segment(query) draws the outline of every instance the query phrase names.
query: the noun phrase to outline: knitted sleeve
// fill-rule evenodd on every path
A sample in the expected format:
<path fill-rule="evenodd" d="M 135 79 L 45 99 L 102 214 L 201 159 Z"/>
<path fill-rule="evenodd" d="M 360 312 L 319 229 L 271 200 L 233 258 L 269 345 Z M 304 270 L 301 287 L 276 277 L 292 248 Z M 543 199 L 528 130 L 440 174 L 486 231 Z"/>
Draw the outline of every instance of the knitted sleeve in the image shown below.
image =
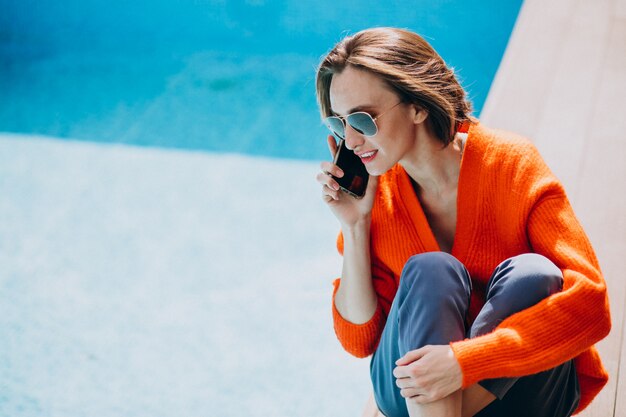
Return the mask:
<path fill-rule="evenodd" d="M 472 339 L 451 343 L 452 348 L 462 368 L 464 388 L 483 379 L 529 375 L 554 367 L 581 354 L 607 335 L 611 326 L 606 287 L 594 252 L 559 183 L 555 180 L 547 192 L 543 192 L 531 210 L 527 222 L 527 236 L 534 251 L 552 260 L 562 271 L 564 278 L 563 289 L 534 306 L 507 318 L 491 333 Z"/>
<path fill-rule="evenodd" d="M 394 281 L 392 272 L 387 268 L 377 262 L 373 262 L 372 267 L 372 278 L 378 301 L 375 313 L 368 322 L 361 324 L 356 324 L 348 321 L 341 316 L 335 305 L 335 295 L 341 283 L 340 277 L 334 281 L 334 287 L 332 303 L 332 311 L 333 315 L 334 329 L 338 339 L 346 351 L 356 357 L 363 358 L 372 354 L 376 349 L 386 321 L 395 293 Z M 338 238 L 337 244 L 339 252 L 343 254 L 343 238 L 341 233 Z"/>

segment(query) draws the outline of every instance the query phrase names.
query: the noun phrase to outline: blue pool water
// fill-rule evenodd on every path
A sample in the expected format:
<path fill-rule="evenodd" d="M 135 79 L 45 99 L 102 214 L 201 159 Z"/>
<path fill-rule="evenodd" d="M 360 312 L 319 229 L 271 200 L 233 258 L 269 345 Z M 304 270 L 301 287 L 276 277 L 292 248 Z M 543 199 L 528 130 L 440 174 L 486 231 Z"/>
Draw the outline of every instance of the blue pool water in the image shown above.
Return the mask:
<path fill-rule="evenodd" d="M 161 1 L 83 0 L 0 0 L 0 249 L 0 416 L 29 417 L 120 416 L 147 417 L 194 416 L 359 416 L 369 392 L 368 363 L 344 353 L 333 333 L 330 303 L 333 281 L 342 269 L 335 247 L 338 224 L 319 197 L 317 160 L 327 156 L 314 98 L 313 77 L 318 58 L 345 33 L 376 25 L 404 26 L 425 34 L 463 77 L 477 109 L 481 108 L 520 4 L 507 2 L 506 9 L 494 1 L 427 1 L 368 3 L 197 0 Z M 270 159 L 232 153 L 288 158 Z M 108 146 L 111 142 L 141 146 Z M 178 148 L 208 152 L 177 152 Z"/>
<path fill-rule="evenodd" d="M 479 115 L 522 1 L 468 0 L 361 2 L 314 1 L 269 1 L 171 0 L 128 2 L 124 0 L 68 0 L 61 2 L 49 0 L 0 0 L 0 131 L 38 134 L 79 140 L 317 160 L 327 157 L 324 129 L 319 121 L 314 94 L 314 71 L 320 57 L 345 34 L 373 26 L 395 26 L 408 28 L 425 36 L 460 75 Z"/>

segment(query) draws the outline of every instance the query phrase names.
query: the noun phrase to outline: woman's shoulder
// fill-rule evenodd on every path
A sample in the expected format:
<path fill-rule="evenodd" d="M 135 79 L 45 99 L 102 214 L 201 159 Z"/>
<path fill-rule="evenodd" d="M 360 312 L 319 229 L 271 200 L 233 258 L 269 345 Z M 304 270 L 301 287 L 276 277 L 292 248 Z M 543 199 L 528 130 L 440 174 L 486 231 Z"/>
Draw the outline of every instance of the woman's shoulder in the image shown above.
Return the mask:
<path fill-rule="evenodd" d="M 482 151 L 485 156 L 497 155 L 499 156 L 508 155 L 510 158 L 535 156 L 538 152 L 535 146 L 530 139 L 520 134 L 513 132 L 486 126 L 481 123 L 476 123 L 470 129 L 468 136 L 468 143 Z"/>
<path fill-rule="evenodd" d="M 563 193 L 562 185 L 545 162 L 537 148 L 529 138 L 512 132 L 491 128 L 478 124 L 470 132 L 466 146 L 467 166 L 463 168 L 472 175 L 479 172 L 482 179 L 479 183 L 488 184 L 494 186 L 498 185 L 504 194 L 515 193 L 519 195 L 542 195 L 545 191 Z"/>
<path fill-rule="evenodd" d="M 540 175 L 550 174 L 545 162 L 537 148 L 530 139 L 522 135 L 509 131 L 488 127 L 479 122 L 470 127 L 465 151 L 469 154 L 472 163 L 493 168 L 499 170 L 505 170 L 524 171 L 528 173 L 535 171 Z"/>

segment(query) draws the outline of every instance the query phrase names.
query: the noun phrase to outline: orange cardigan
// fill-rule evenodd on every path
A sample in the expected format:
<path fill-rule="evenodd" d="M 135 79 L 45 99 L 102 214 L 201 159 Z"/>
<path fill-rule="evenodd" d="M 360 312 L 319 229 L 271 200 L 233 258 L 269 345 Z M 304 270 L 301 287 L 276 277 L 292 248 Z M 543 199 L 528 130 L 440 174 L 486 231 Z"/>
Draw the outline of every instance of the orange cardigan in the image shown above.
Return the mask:
<path fill-rule="evenodd" d="M 548 369 L 574 358 L 581 389 L 581 401 L 577 412 L 585 408 L 608 381 L 608 376 L 593 345 L 607 335 L 611 326 L 606 287 L 594 252 L 569 203 L 562 186 L 547 167 L 535 147 L 527 140 L 509 133 L 487 129 L 478 123 L 470 126 L 461 164 L 457 202 L 457 225 L 452 254 L 464 264 L 472 277 L 473 291 L 470 306 L 470 319 L 474 319 L 485 302 L 485 287 L 495 267 L 509 257 L 531 252 L 542 254 L 553 261 L 563 272 L 564 282 L 562 291 L 549 297 L 538 304 L 506 319 L 491 334 L 450 343 L 462 370 L 464 388 L 484 379 L 530 375 Z M 376 312 L 367 323 L 356 325 L 344 319 L 336 309 L 333 296 L 333 313 L 335 333 L 346 350 L 357 357 L 366 357 L 375 351 L 396 291 L 404 264 L 414 254 L 440 250 L 415 193 L 408 175 L 399 164 L 381 177 L 372 213 L 371 238 L 372 277 L 378 300 Z M 339 252 L 343 253 L 343 241 L 341 233 L 338 239 Z M 341 282 L 338 278 L 335 282 L 335 293 Z"/>

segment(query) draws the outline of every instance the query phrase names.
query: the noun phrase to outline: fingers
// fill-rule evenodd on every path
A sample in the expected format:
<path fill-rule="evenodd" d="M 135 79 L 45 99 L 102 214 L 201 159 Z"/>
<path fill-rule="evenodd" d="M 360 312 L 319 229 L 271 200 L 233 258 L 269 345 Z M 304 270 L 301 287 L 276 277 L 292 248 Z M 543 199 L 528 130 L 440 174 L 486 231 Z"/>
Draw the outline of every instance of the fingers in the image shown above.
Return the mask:
<path fill-rule="evenodd" d="M 322 162 L 320 166 L 323 171 L 317 174 L 316 179 L 322 186 L 322 194 L 325 201 L 329 202 L 333 200 L 338 200 L 340 196 L 339 192 L 340 188 L 339 184 L 333 179 L 331 175 L 339 178 L 343 176 L 344 174 L 342 170 L 334 164 L 330 162 Z"/>
<path fill-rule="evenodd" d="M 339 200 L 339 185 L 330 175 L 323 172 L 318 173 L 316 178 L 319 183 L 322 184 L 322 194 L 326 202 L 330 202 L 332 200 Z"/>
<path fill-rule="evenodd" d="M 406 399 L 410 399 L 414 402 L 420 404 L 428 403 L 434 401 L 443 397 L 439 391 L 433 388 L 429 388 L 428 385 L 422 384 L 412 378 L 402 378 L 396 380 L 396 384 L 400 389 L 400 395 Z"/>
<path fill-rule="evenodd" d="M 328 186 L 325 185 L 322 189 L 322 195 L 325 201 L 328 202 L 339 200 L 340 196 L 340 191 L 333 189 L 332 189 Z"/>
<path fill-rule="evenodd" d="M 340 178 L 344 176 L 344 174 L 343 170 L 336 165 L 331 162 L 325 161 L 320 164 L 320 167 L 323 173 L 335 176 L 335 177 Z"/>
<path fill-rule="evenodd" d="M 329 135 L 327 138 L 327 142 L 329 149 L 329 150 L 333 159 L 337 150 L 337 143 L 333 135 Z"/>
<path fill-rule="evenodd" d="M 409 351 L 402 357 L 395 362 L 397 366 L 404 366 L 409 364 L 418 360 L 424 356 L 428 347 L 429 346 L 423 346 L 425 347 L 415 350 Z"/>
<path fill-rule="evenodd" d="M 396 384 L 400 390 L 400 395 L 404 398 L 424 397 L 424 389 L 416 386 L 415 381 L 409 378 L 396 379 Z"/>
<path fill-rule="evenodd" d="M 404 378 L 402 378 L 396 379 L 396 384 L 398 388 L 403 389 L 416 388 L 415 385 L 415 381 L 408 377 Z"/>
<path fill-rule="evenodd" d="M 421 395 L 419 391 L 418 393 L 418 390 L 414 388 L 406 388 L 408 389 L 404 389 L 400 390 L 400 393 L 403 398 L 410 398 L 417 397 Z"/>
<path fill-rule="evenodd" d="M 396 384 L 401 390 L 401 395 L 405 398 L 411 398 L 425 393 L 419 389 L 419 385 L 422 378 L 420 372 L 421 365 L 415 362 L 424 356 L 421 349 L 406 352 L 406 354 L 395 362 L 397 366 L 393 371 L 393 375 L 396 379 Z"/>

